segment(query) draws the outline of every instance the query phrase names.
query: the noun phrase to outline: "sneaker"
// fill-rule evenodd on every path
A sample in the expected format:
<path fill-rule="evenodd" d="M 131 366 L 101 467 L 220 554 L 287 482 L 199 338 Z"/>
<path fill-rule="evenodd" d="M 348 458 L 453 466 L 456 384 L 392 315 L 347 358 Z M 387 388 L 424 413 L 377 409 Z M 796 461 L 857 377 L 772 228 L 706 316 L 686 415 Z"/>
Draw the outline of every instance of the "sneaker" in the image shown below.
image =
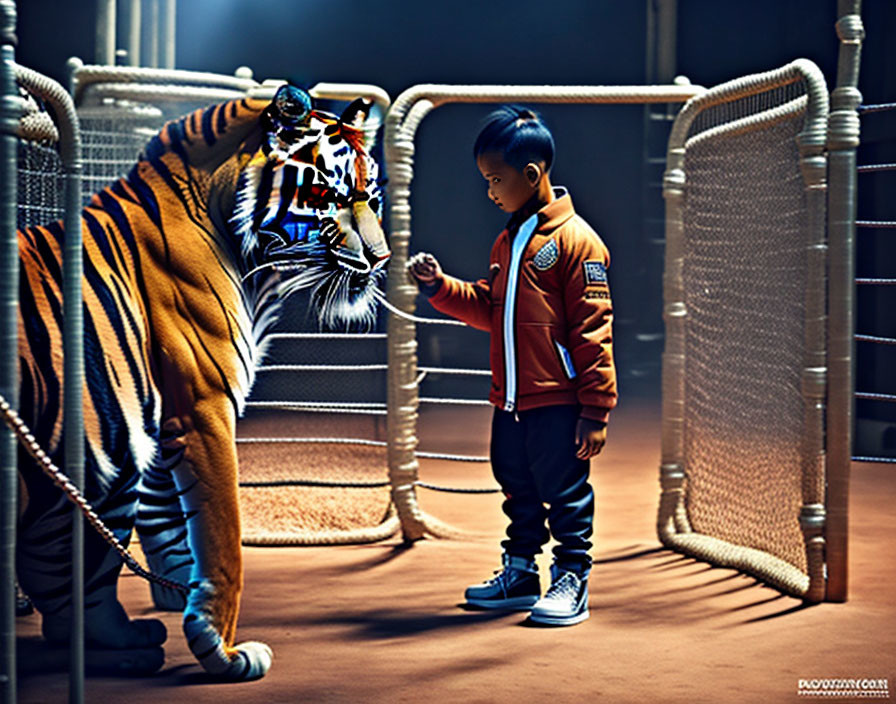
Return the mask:
<path fill-rule="evenodd" d="M 530 613 L 530 620 L 534 623 L 557 626 L 565 626 L 577 624 L 589 618 L 587 577 L 581 576 L 575 572 L 561 569 L 553 564 L 551 568 L 552 581 L 551 585 L 544 596 L 535 604 Z"/>
<path fill-rule="evenodd" d="M 534 560 L 504 554 L 502 560 L 504 567 L 495 573 L 496 576 L 482 583 L 468 587 L 465 592 L 466 604 L 481 608 L 496 609 L 525 610 L 533 606 L 538 600 L 541 593 L 538 572 Z"/>

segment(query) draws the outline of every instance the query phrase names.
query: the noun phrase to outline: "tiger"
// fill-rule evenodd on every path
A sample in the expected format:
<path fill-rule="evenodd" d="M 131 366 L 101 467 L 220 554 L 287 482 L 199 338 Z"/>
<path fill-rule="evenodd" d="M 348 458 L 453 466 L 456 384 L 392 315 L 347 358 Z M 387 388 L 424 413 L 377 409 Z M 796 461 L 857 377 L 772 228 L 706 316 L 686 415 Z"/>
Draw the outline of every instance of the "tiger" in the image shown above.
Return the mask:
<path fill-rule="evenodd" d="M 94 195 L 81 213 L 83 260 L 85 494 L 101 518 L 124 545 L 135 527 L 151 569 L 188 584 L 186 597 L 169 588 L 152 588 L 157 607 L 183 610 L 182 628 L 191 652 L 206 671 L 223 680 L 249 680 L 263 677 L 272 665 L 272 650 L 261 642 L 235 642 L 243 578 L 235 432 L 270 330 L 287 295 L 310 289 L 309 306 L 323 328 L 370 326 L 376 315 L 375 291 L 384 277 L 390 252 L 382 224 L 382 182 L 365 125 L 372 105 L 359 97 L 339 116 L 316 108 L 307 90 L 285 83 L 270 100 L 250 96 L 207 107 L 167 123 L 147 144 L 128 174 Z M 57 465 L 63 451 L 62 360 L 62 222 L 19 229 L 20 303 L 18 318 L 20 415 Z M 68 642 L 71 616 L 71 505 L 22 451 L 18 471 L 25 489 L 16 545 L 17 580 L 42 616 L 41 632 L 49 642 Z M 88 648 L 131 650 L 161 647 L 168 635 L 161 619 L 129 619 L 116 594 L 121 559 L 90 529 L 85 538 L 85 630 Z"/>

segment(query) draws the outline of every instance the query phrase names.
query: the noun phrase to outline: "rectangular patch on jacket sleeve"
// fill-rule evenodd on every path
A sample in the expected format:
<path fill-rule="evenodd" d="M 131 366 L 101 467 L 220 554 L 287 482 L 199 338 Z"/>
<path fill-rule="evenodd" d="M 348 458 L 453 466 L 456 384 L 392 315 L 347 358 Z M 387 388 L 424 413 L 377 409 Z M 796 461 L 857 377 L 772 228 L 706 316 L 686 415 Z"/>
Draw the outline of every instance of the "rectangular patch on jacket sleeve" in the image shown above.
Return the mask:
<path fill-rule="evenodd" d="M 583 262 L 584 269 L 585 285 L 598 285 L 607 286 L 607 270 L 605 264 L 598 260 L 587 260 Z"/>

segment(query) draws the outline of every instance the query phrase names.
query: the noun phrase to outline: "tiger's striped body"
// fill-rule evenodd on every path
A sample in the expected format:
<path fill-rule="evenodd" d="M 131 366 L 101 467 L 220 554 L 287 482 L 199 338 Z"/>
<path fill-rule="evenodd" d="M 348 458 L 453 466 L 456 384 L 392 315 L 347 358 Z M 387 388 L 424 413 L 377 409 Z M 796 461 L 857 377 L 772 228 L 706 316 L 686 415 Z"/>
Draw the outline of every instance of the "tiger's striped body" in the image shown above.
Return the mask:
<path fill-rule="evenodd" d="M 135 523 L 151 565 L 191 584 L 183 621 L 192 652 L 207 670 L 233 680 L 262 676 L 270 664 L 270 651 L 261 643 L 233 646 L 242 580 L 235 427 L 263 348 L 263 338 L 283 296 L 303 286 L 317 286 L 320 320 L 349 322 L 371 316 L 370 288 L 388 254 L 379 221 L 376 166 L 365 152 L 358 128 L 311 109 L 307 95 L 287 86 L 271 102 L 245 99 L 215 106 L 170 123 L 151 141 L 130 174 L 95 196 L 83 213 L 84 264 L 86 491 L 104 521 L 125 542 Z M 64 235 L 59 223 L 20 231 L 21 301 L 19 324 L 21 414 L 51 456 L 62 448 L 61 245 Z M 19 467 L 29 495 L 16 546 L 19 581 L 44 616 L 44 634 L 51 639 L 66 638 L 69 619 L 70 506 L 23 455 Z M 95 535 L 86 536 L 87 637 L 103 647 L 128 648 L 157 645 L 166 638 L 160 621 L 129 621 L 116 599 L 115 585 L 121 564 Z M 153 592 L 160 606 L 182 606 L 169 594 Z M 331 310 L 336 300 L 343 301 L 338 314 Z"/>

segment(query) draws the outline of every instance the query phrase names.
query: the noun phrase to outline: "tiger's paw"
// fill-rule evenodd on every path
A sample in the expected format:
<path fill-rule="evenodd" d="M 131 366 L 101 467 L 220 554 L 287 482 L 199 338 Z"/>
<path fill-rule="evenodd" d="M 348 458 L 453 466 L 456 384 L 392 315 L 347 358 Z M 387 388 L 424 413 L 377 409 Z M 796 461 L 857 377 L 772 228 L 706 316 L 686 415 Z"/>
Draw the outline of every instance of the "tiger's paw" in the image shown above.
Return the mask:
<path fill-rule="evenodd" d="M 138 677 L 152 674 L 158 671 L 163 665 L 165 660 L 164 651 L 161 647 L 119 650 L 107 650 L 87 648 L 85 652 L 85 667 L 88 675 L 125 677 L 131 676 Z"/>
<path fill-rule="evenodd" d="M 208 580 L 193 582 L 182 624 L 189 648 L 203 668 L 209 673 L 227 681 L 247 681 L 263 677 L 271 667 L 273 657 L 271 649 L 265 644 L 257 641 L 248 641 L 231 647 L 227 646 L 211 615 L 211 606 L 216 590 Z"/>
<path fill-rule="evenodd" d="M 200 619 L 192 619 L 188 617 L 184 623 L 184 632 L 191 650 L 205 671 L 229 682 L 244 682 L 257 679 L 266 675 L 274 659 L 274 654 L 266 644 L 255 641 L 246 641 L 228 649 L 218 634 L 208 623 L 202 624 Z"/>
<path fill-rule="evenodd" d="M 230 664 L 223 676 L 229 680 L 238 681 L 246 681 L 258 679 L 266 675 L 272 665 L 273 655 L 271 648 L 265 643 L 257 641 L 247 641 L 239 644 L 232 648 L 226 650 Z"/>
<path fill-rule="evenodd" d="M 167 629 L 163 622 L 157 619 L 135 619 L 129 621 L 111 637 L 107 633 L 107 629 L 102 625 L 97 628 L 91 628 L 92 624 L 88 624 L 87 635 L 88 644 L 104 647 L 126 649 L 143 649 L 162 645 L 167 639 Z"/>
<path fill-rule="evenodd" d="M 271 648 L 264 643 L 256 641 L 247 641 L 232 647 L 225 647 L 219 639 L 217 643 L 204 652 L 193 649 L 196 641 L 190 641 L 190 646 L 202 667 L 209 673 L 227 681 L 248 681 L 261 678 L 269 671 L 273 660 L 273 654 Z"/>
<path fill-rule="evenodd" d="M 146 649 L 162 645 L 167 639 L 167 629 L 159 619 L 148 619 L 122 620 L 107 618 L 93 618 L 87 617 L 85 625 L 85 639 L 88 647 L 98 649 L 121 650 Z M 71 624 L 69 614 L 58 618 L 44 615 L 42 623 L 42 632 L 46 640 L 52 644 L 66 643 L 70 640 Z"/>

